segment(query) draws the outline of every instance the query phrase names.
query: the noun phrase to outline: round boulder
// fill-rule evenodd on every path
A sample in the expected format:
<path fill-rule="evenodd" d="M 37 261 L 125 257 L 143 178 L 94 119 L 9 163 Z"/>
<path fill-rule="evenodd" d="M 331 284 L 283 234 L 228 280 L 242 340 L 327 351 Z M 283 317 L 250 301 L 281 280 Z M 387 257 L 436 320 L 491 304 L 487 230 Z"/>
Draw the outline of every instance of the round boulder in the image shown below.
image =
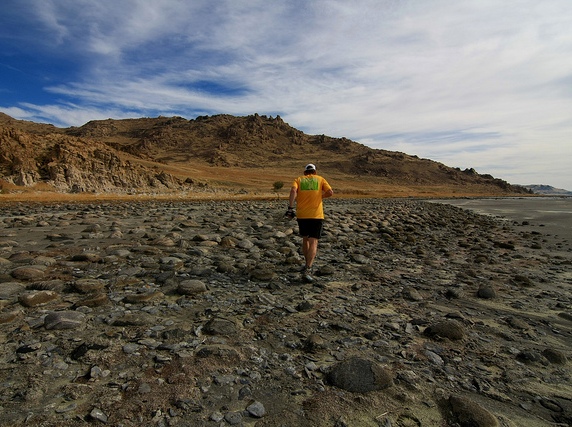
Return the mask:
<path fill-rule="evenodd" d="M 53 291 L 37 291 L 39 292 L 28 293 L 20 295 L 18 299 L 21 304 L 26 307 L 33 307 L 42 305 L 50 302 L 58 298 L 59 294 Z"/>
<path fill-rule="evenodd" d="M 448 400 L 454 420 L 459 426 L 474 427 L 498 427 L 499 423 L 496 417 L 477 403 L 464 397 L 456 396 L 450 396 Z"/>
<path fill-rule="evenodd" d="M 458 322 L 454 320 L 448 320 L 439 322 L 429 326 L 424 331 L 424 335 L 434 338 L 438 337 L 441 338 L 447 338 L 451 340 L 462 340 L 465 336 L 465 332 L 463 326 Z"/>
<path fill-rule="evenodd" d="M 345 361 L 343 361 L 333 366 L 327 377 L 330 384 L 347 391 L 361 393 L 366 393 L 371 391 L 380 390 L 390 387 L 393 383 L 391 372 L 374 362 L 373 361 L 357 357 L 353 357 Z"/>
<path fill-rule="evenodd" d="M 477 296 L 480 298 L 485 299 L 492 299 L 496 298 L 496 292 L 492 286 L 488 285 L 483 285 L 481 286 L 480 286 L 477 292 Z"/>
<path fill-rule="evenodd" d="M 261 281 L 268 281 L 273 279 L 276 275 L 276 267 L 269 263 L 263 263 L 256 266 L 251 272 L 251 278 Z"/>
<path fill-rule="evenodd" d="M 199 280 L 183 280 L 178 286 L 177 292 L 182 295 L 186 295 L 191 296 L 206 292 L 207 290 L 205 283 Z"/>
<path fill-rule="evenodd" d="M 546 348 L 542 353 L 542 354 L 550 363 L 563 365 L 567 363 L 568 359 L 564 353 L 558 350 L 550 348 Z"/>
<path fill-rule="evenodd" d="M 222 318 L 213 318 L 204 325 L 203 330 L 206 334 L 213 335 L 232 336 L 236 335 L 238 331 L 236 323 L 231 320 L 226 319 Z"/>
<path fill-rule="evenodd" d="M 98 279 L 86 278 L 76 280 L 73 284 L 73 288 L 77 291 L 81 293 L 90 293 L 102 291 L 105 288 L 106 284 L 103 280 Z"/>
<path fill-rule="evenodd" d="M 18 295 L 22 293 L 26 290 L 26 286 L 19 282 L 5 282 L 0 284 L 0 299 L 7 299 Z"/>
<path fill-rule="evenodd" d="M 38 266 L 33 267 L 29 266 L 25 266 L 23 267 L 19 267 L 11 271 L 11 276 L 20 280 L 39 280 L 43 278 L 46 273 Z"/>

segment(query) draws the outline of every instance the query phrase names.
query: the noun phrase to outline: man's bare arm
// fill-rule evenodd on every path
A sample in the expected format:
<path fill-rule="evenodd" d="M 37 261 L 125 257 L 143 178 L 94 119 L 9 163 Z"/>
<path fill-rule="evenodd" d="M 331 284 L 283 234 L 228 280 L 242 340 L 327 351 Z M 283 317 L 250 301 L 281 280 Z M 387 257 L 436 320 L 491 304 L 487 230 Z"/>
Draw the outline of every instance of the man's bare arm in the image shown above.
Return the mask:
<path fill-rule="evenodd" d="M 294 187 L 292 187 L 290 192 L 289 201 L 289 206 L 292 207 L 294 206 L 294 201 L 296 200 L 297 196 L 297 189 Z"/>

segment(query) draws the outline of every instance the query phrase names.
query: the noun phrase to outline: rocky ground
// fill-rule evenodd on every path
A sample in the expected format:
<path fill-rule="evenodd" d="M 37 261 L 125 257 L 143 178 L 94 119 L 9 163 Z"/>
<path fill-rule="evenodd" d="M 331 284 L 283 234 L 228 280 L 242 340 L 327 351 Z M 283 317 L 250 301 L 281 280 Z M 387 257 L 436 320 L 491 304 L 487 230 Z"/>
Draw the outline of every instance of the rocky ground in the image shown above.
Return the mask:
<path fill-rule="evenodd" d="M 326 232 L 320 243 L 314 283 L 300 281 L 301 260 L 296 222 L 283 219 L 285 203 L 253 201 L 193 202 L 109 202 L 97 204 L 5 204 L 0 209 L 0 422 L 1 426 L 70 426 L 93 425 L 132 426 L 537 426 L 572 425 L 572 387 L 570 361 L 572 354 L 572 247 L 568 241 L 513 223 L 447 205 L 411 200 L 327 200 Z"/>

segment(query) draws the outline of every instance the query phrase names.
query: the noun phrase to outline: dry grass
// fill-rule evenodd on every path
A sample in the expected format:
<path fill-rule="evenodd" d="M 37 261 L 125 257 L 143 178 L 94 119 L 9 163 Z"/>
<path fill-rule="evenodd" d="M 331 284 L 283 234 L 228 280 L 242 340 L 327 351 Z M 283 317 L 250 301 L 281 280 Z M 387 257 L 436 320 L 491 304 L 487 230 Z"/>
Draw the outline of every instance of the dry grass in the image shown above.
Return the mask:
<path fill-rule="evenodd" d="M 204 200 L 288 200 L 288 191 L 283 189 L 278 192 L 270 191 L 231 191 L 224 189 L 210 192 L 196 191 L 149 194 L 80 193 L 75 194 L 33 189 L 6 192 L 0 194 L 0 203 L 49 203 L 66 202 L 85 203 L 119 201 L 140 201 L 159 200 L 170 201 L 177 200 L 181 201 Z M 464 191 L 456 188 L 428 187 L 421 188 L 401 187 L 378 188 L 365 191 L 358 191 L 343 187 L 335 191 L 335 198 L 421 198 L 425 199 L 464 198 L 510 197 L 510 194 L 478 191 Z M 512 196 L 524 197 L 532 195 L 517 194 Z"/>
<path fill-rule="evenodd" d="M 188 162 L 184 164 L 161 165 L 166 172 L 183 179 L 191 176 L 196 184 L 187 192 L 144 192 L 129 194 L 117 193 L 63 193 L 44 183 L 39 183 L 32 187 L 16 186 L 0 179 L 0 202 L 35 202 L 39 203 L 64 202 L 133 201 L 160 200 L 287 200 L 291 182 L 299 171 L 287 166 L 266 169 L 215 167 L 198 162 Z M 486 187 L 481 185 L 396 185 L 378 177 L 360 177 L 337 173 L 325 173 L 324 174 L 334 189 L 336 198 L 450 198 L 473 197 L 501 197 L 512 196 L 496 187 Z M 274 191 L 275 182 L 283 182 L 283 188 L 278 191 Z"/>

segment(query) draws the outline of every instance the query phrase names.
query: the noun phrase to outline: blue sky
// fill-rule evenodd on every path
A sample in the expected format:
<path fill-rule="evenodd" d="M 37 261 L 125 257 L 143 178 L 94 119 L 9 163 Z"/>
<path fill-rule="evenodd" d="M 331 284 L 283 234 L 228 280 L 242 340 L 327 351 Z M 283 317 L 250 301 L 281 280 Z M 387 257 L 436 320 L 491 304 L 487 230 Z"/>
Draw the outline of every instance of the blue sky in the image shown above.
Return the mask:
<path fill-rule="evenodd" d="M 287 123 L 307 133 L 349 138 L 372 147 L 403 152 L 465 169 L 469 167 L 516 184 L 547 184 L 572 190 L 572 1 L 560 0 L 224 0 L 3 0 L 0 17 L 0 111 L 16 118 L 63 126 L 80 126 L 93 119 L 169 116 L 176 115 L 191 119 L 204 114 L 280 115 Z"/>

